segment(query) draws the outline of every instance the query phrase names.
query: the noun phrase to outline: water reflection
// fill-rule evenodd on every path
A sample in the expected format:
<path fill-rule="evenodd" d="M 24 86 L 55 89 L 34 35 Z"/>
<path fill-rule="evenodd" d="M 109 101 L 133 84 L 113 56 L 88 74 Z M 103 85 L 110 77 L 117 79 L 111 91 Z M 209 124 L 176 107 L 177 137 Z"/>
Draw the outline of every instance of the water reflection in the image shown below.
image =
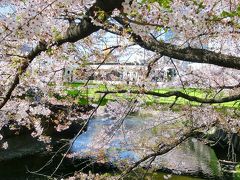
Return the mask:
<path fill-rule="evenodd" d="M 157 121 L 154 117 L 146 117 L 142 118 L 137 116 L 129 116 L 123 121 L 121 125 L 116 128 L 119 123 L 116 119 L 105 117 L 100 117 L 90 120 L 87 131 L 80 135 L 74 143 L 72 148 L 72 152 L 78 153 L 81 159 L 82 158 L 98 156 L 100 151 L 106 158 L 110 162 L 118 166 L 124 166 L 126 162 L 128 164 L 137 161 L 147 154 L 152 152 L 154 146 L 149 146 L 155 144 L 163 136 L 167 137 L 171 135 L 167 134 L 167 131 L 163 131 L 159 132 L 159 129 L 155 130 L 151 127 L 156 127 Z M 156 158 L 152 165 L 156 169 L 169 169 L 176 173 L 181 172 L 188 174 L 221 176 L 221 173 L 218 161 L 214 152 L 211 148 L 207 146 L 195 139 L 190 139 L 184 143 L 165 155 Z"/>

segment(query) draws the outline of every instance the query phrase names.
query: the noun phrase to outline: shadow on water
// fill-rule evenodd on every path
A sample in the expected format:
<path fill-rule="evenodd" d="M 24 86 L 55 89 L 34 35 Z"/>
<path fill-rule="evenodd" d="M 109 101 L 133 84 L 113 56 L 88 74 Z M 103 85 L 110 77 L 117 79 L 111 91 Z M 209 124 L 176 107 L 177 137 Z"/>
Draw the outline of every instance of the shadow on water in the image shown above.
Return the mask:
<path fill-rule="evenodd" d="M 27 169 L 31 170 L 35 170 L 41 168 L 44 163 L 49 160 L 49 157 L 38 154 L 33 156 L 28 157 L 9 161 L 0 163 L 0 180 L 27 180 L 25 179 L 34 180 L 46 180 L 49 178 L 29 173 L 28 174 Z M 63 162 L 63 164 L 57 174 L 57 179 L 60 179 L 66 177 L 66 175 L 73 175 L 72 172 L 79 170 L 79 166 L 74 168 L 74 164 L 72 164 L 68 162 Z M 112 174 L 113 176 L 114 174 L 113 170 L 100 165 L 97 167 L 90 167 L 86 169 L 85 168 L 85 173 L 89 173 L 87 172 L 90 171 L 94 173 L 108 173 L 108 176 Z M 159 180 L 163 180 L 164 176 L 168 176 L 170 174 L 160 172 L 156 172 L 154 173 L 147 173 L 144 179 Z M 172 175 L 170 180 L 201 180 L 201 178 L 196 178 L 188 176 L 182 176 Z M 146 174 L 142 172 L 136 172 L 131 174 L 127 177 L 123 179 L 129 180 L 138 179 L 142 179 L 142 176 Z M 57 164 L 55 162 L 54 164 L 43 171 L 42 173 L 46 175 L 51 173 L 54 168 L 55 168 Z M 82 168 L 86 165 L 82 164 Z"/>
<path fill-rule="evenodd" d="M 10 160 L 8 161 L 4 161 L 0 162 L 0 178 L 1 180 L 20 179 L 47 179 L 45 178 L 27 173 L 27 169 L 34 170 L 39 169 L 44 163 L 46 159 L 40 155 L 39 154 L 37 155 L 30 156 L 23 158 Z"/>

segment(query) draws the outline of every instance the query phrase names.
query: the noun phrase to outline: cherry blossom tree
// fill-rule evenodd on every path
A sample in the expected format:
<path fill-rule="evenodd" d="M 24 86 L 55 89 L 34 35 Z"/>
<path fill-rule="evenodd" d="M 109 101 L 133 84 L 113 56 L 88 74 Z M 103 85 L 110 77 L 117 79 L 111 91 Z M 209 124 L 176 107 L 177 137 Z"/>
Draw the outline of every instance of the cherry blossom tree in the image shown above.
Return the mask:
<path fill-rule="evenodd" d="M 62 73 L 65 68 L 71 66 L 77 66 L 82 69 L 89 63 L 98 63 L 103 66 L 106 62 L 127 62 L 128 56 L 134 54 L 131 49 L 133 46 L 144 53 L 147 69 L 142 72 L 141 86 L 136 82 L 137 89 L 127 89 L 122 86 L 113 90 L 99 90 L 95 92 L 106 97 L 112 94 L 126 94 L 133 97 L 144 95 L 150 95 L 156 97 L 175 97 L 172 107 L 179 98 L 192 102 L 203 104 L 202 112 L 206 111 L 206 106 L 212 110 L 208 114 L 215 114 L 210 124 L 206 121 L 210 119 L 199 118 L 201 106 L 197 108 L 190 105 L 186 110 L 191 117 L 197 117 L 202 120 L 194 127 L 186 129 L 179 139 L 175 139 L 171 144 L 165 144 L 153 154 L 146 157 L 142 161 L 167 152 L 193 134 L 196 129 L 228 122 L 229 131 L 239 132 L 240 126 L 236 120 L 239 116 L 240 93 L 239 89 L 240 81 L 239 32 L 240 2 L 236 0 L 225 1 L 195 0 L 186 1 L 180 0 L 99 0 L 92 1 L 84 0 L 79 1 L 75 0 L 25 0 L 17 1 L 13 0 L 7 1 L 1 0 L 0 4 L 1 8 L 0 21 L 0 55 L 1 59 L 0 74 L 0 107 L 1 111 L 0 128 L 9 123 L 9 116 L 14 114 L 14 120 L 20 125 L 34 128 L 33 136 L 40 136 L 43 131 L 38 115 L 49 116 L 51 112 L 51 105 L 60 103 L 66 105 L 72 105 L 74 100 L 56 98 L 55 94 L 65 95 Z M 153 75 L 157 64 L 162 68 L 170 63 L 177 70 L 178 84 L 183 90 L 166 91 L 162 93 L 154 91 L 155 86 L 151 82 L 150 76 Z M 220 104 L 234 101 L 238 108 L 232 110 L 231 115 L 224 117 L 213 109 L 211 104 Z M 193 87 L 211 89 L 211 93 L 201 97 L 190 94 L 184 89 L 188 87 Z M 31 100 L 25 98 L 30 86 L 32 91 L 37 91 Z M 88 78 L 97 71 L 99 67 L 84 74 Z M 55 126 L 60 130 L 67 128 L 69 123 L 65 122 L 64 126 Z M 183 62 L 194 63 L 183 70 Z M 126 173 L 142 162 L 138 161 L 134 166 L 129 168 Z M 165 38 L 168 33 L 172 33 L 170 37 Z M 85 118 L 86 113 L 78 116 Z"/>

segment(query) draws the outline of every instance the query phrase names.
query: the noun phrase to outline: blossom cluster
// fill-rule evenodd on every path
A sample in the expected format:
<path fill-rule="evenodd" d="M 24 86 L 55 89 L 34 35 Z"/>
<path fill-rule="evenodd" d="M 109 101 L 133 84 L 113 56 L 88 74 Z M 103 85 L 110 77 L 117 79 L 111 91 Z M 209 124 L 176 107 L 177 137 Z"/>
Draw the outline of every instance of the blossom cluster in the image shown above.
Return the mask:
<path fill-rule="evenodd" d="M 130 22 L 130 26 L 133 32 L 143 37 L 160 31 L 161 33 L 165 30 L 171 30 L 174 35 L 171 42 L 177 44 L 184 46 L 189 46 L 197 48 L 204 48 L 217 37 L 226 39 L 228 35 L 228 43 L 236 46 L 231 48 L 231 51 L 237 50 L 236 37 L 239 41 L 239 37 L 236 31 L 239 20 L 239 16 L 231 17 L 223 17 L 224 12 L 232 11 L 231 12 L 237 11 L 238 3 L 230 4 L 228 2 L 202 1 L 203 2 L 191 1 L 187 2 L 183 0 L 178 0 L 172 1 L 167 8 L 155 1 L 146 3 L 142 3 L 136 0 L 131 1 L 127 0 L 123 2 L 123 11 Z M 221 50 L 221 52 L 228 51 L 226 42 L 220 42 L 225 46 Z M 212 49 L 216 51 L 218 49 Z"/>

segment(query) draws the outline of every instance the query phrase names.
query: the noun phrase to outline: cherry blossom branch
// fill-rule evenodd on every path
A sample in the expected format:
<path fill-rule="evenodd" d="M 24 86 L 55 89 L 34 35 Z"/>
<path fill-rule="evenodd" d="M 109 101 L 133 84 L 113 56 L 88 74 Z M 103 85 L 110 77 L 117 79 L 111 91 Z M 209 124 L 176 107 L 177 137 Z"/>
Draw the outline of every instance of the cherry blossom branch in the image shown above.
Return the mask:
<path fill-rule="evenodd" d="M 134 94 L 141 94 L 150 95 L 158 97 L 170 97 L 174 96 L 178 98 L 180 97 L 190 101 L 194 101 L 200 103 L 208 104 L 219 103 L 231 102 L 232 101 L 240 100 L 240 94 L 226 97 L 221 98 L 217 99 L 213 98 L 206 99 L 208 98 L 201 98 L 194 96 L 189 95 L 180 91 L 170 91 L 165 93 L 161 93 L 152 91 L 138 90 L 117 90 L 115 91 L 96 91 L 95 93 L 113 94 L 129 93 Z"/>
<path fill-rule="evenodd" d="M 223 67 L 231 68 L 240 70 L 240 57 L 229 55 L 227 55 L 204 49 L 195 48 L 187 47 L 184 48 L 180 46 L 165 42 L 156 40 L 156 39 L 150 36 L 145 36 L 144 39 L 140 36 L 136 34 L 133 32 L 129 32 L 129 33 L 134 41 L 136 43 L 143 48 L 171 58 L 189 62 L 204 63 L 211 64 Z M 126 28 L 129 28 L 129 22 L 119 17 L 116 17 L 115 20 L 121 24 Z"/>
<path fill-rule="evenodd" d="M 168 43 L 154 40 L 151 36 L 147 37 L 147 40 L 144 40 L 139 36 L 135 34 L 132 34 L 134 41 L 142 47 L 148 50 L 159 53 L 160 54 L 172 58 L 184 61 L 200 63 L 204 63 L 216 65 L 223 67 L 231 68 L 240 70 L 240 57 L 222 54 L 223 53 L 218 53 L 204 49 L 193 48 L 189 47 L 184 48 Z"/>
<path fill-rule="evenodd" d="M 19 27 L 18 25 L 18 29 L 20 29 L 25 25 L 29 24 L 29 22 L 36 18 L 38 16 L 49 7 L 54 4 L 57 0 L 55 0 L 53 1 L 48 4 L 42 9 L 36 13 L 37 14 L 32 17 L 27 21 L 23 24 L 22 23 Z M 4 28 L 10 32 L 8 33 L 1 39 L 0 38 L 0 42 L 2 42 L 9 36 L 14 32 L 11 30 L 10 31 L 8 27 L 6 27 Z"/>
<path fill-rule="evenodd" d="M 0 105 L 0 109 L 5 105 L 10 98 L 12 93 L 16 87 L 19 83 L 21 75 L 25 73 L 29 65 L 33 60 L 37 56 L 42 52 L 53 46 L 59 46 L 67 42 L 75 42 L 86 37 L 99 30 L 101 28 L 93 24 L 91 17 L 96 18 L 95 12 L 100 9 L 104 11 L 109 14 L 115 9 L 121 9 L 123 0 L 116 1 L 112 0 L 97 0 L 93 5 L 86 13 L 82 18 L 81 22 L 73 26 L 70 26 L 66 34 L 63 38 L 56 41 L 48 44 L 43 41 L 40 41 L 37 47 L 30 52 L 27 56 L 26 61 L 20 65 L 19 70 L 14 77 L 13 82 Z M 219 53 L 203 49 L 198 49 L 189 47 L 183 48 L 169 43 L 153 40 L 155 39 L 150 36 L 143 40 L 141 37 L 131 32 L 131 36 L 135 42 L 145 49 L 155 52 L 162 55 L 177 59 L 184 61 L 213 64 L 219 66 L 237 69 L 240 70 L 240 57 L 232 56 Z M 125 27 L 128 27 L 128 22 L 120 18 L 114 18 Z"/>
<path fill-rule="evenodd" d="M 12 93 L 19 83 L 20 81 L 20 76 L 25 73 L 29 65 L 33 60 L 36 56 L 37 56 L 42 52 L 47 50 L 47 46 L 46 42 L 42 41 L 40 41 L 38 45 L 35 48 L 35 49 L 30 52 L 27 57 L 20 66 L 19 65 L 18 71 L 15 76 L 13 80 L 13 82 L 10 87 L 6 93 L 4 98 L 0 105 L 0 109 L 4 106 L 11 97 Z"/>
<path fill-rule="evenodd" d="M 0 104 L 0 108 L 1 110 L 11 97 L 12 93 L 17 86 L 19 84 L 21 75 L 23 75 L 26 71 L 29 66 L 34 59 L 36 57 L 41 54 L 41 52 L 45 51 L 49 48 L 53 47 L 54 46 L 59 46 L 67 42 L 72 42 L 72 43 L 89 36 L 90 35 L 94 32 L 99 31 L 100 27 L 93 24 L 90 17 L 95 17 L 95 13 L 99 8 L 103 10 L 108 13 L 110 13 L 116 8 L 121 8 L 121 3 L 122 5 L 123 0 L 116 2 L 112 0 L 97 0 L 93 5 L 86 13 L 86 14 L 82 19 L 80 23 L 75 25 L 76 26 L 69 26 L 68 30 L 65 36 L 55 42 L 54 42 L 47 44 L 47 43 L 43 41 L 39 41 L 38 45 L 27 55 L 25 61 L 19 66 L 19 70 L 16 74 L 14 78 L 12 83 L 6 93 L 5 96 Z"/>

